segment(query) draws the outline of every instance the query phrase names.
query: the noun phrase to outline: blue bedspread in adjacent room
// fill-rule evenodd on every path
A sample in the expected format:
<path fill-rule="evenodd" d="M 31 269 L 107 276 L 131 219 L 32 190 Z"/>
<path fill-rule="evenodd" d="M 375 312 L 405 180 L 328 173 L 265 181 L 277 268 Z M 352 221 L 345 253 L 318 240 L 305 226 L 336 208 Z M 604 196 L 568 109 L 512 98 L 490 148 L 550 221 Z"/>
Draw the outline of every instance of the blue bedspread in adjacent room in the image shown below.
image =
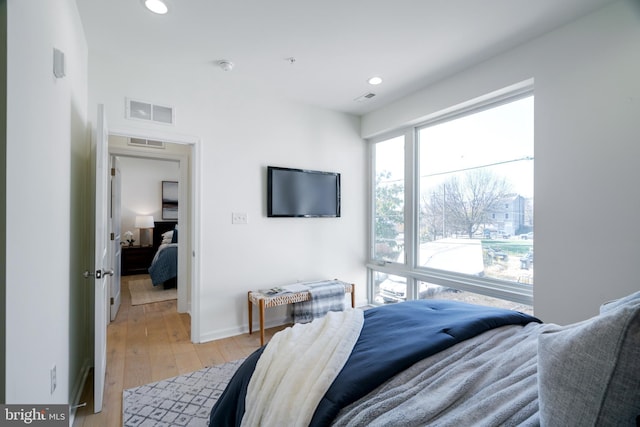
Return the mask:
<path fill-rule="evenodd" d="M 517 324 L 524 325 L 531 322 L 540 322 L 536 318 L 515 311 L 442 300 L 417 300 L 374 308 L 364 312 L 364 324 L 359 338 L 346 364 L 319 404 L 310 425 L 315 426 L 329 425 L 341 409 L 365 395 L 398 373 L 408 368 L 418 361 L 460 342 L 497 327 Z M 244 412 L 246 388 L 262 349 L 259 349 L 244 362 L 211 412 L 210 425 L 221 426 L 239 426 Z"/>
<path fill-rule="evenodd" d="M 155 255 L 151 265 L 148 270 L 153 284 L 155 286 L 163 284 L 167 280 L 177 277 L 177 255 L 178 243 L 173 244 L 166 244 L 161 246 Z"/>

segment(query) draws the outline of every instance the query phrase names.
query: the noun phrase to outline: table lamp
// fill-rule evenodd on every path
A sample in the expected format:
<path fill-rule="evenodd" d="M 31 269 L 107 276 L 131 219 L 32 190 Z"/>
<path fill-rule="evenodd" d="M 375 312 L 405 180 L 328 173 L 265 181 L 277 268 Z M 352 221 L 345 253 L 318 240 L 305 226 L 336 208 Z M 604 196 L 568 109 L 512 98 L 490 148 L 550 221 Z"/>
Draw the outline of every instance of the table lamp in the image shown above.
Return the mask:
<path fill-rule="evenodd" d="M 154 228 L 154 221 L 153 216 L 149 215 L 138 215 L 135 219 L 134 227 L 140 229 L 140 246 L 152 246 L 150 235 L 150 229 Z"/>

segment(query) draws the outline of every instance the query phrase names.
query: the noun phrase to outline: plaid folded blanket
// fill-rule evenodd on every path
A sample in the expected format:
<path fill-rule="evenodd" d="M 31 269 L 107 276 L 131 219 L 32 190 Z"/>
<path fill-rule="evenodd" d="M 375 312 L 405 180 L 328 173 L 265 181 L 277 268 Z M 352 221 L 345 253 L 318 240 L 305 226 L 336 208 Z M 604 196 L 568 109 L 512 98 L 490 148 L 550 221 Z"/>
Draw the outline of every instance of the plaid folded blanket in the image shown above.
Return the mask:
<path fill-rule="evenodd" d="M 330 311 L 343 311 L 345 307 L 345 287 L 343 283 L 339 281 L 331 280 L 307 284 L 312 299 L 302 302 L 293 304 L 293 319 L 295 323 L 308 323 L 315 319 L 323 317 Z"/>

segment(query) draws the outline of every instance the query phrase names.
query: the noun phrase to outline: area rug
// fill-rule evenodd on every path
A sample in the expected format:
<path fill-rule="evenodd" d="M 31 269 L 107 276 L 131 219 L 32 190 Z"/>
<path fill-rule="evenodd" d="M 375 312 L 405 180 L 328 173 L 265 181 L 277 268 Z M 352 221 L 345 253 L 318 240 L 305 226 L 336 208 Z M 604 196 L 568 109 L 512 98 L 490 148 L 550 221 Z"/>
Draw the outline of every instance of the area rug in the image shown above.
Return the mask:
<path fill-rule="evenodd" d="M 177 288 L 164 289 L 162 285 L 156 286 L 154 287 L 149 277 L 143 279 L 129 280 L 129 289 L 131 297 L 131 305 L 138 305 L 177 299 Z"/>
<path fill-rule="evenodd" d="M 210 367 L 187 374 L 129 389 L 123 391 L 123 425 L 127 427 L 162 426 L 207 426 L 210 411 L 243 360 L 241 359 L 220 365 Z"/>

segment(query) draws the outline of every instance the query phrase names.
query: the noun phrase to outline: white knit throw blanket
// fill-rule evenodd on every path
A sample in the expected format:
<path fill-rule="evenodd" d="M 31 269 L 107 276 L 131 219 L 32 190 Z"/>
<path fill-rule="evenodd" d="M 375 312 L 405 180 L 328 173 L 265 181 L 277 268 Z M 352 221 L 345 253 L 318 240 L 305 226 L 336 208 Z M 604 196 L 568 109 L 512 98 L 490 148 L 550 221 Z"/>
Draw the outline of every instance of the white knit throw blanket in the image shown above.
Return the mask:
<path fill-rule="evenodd" d="M 258 361 L 248 386 L 245 403 L 245 412 L 241 426 L 308 426 L 318 404 L 348 359 L 361 331 L 364 320 L 363 311 L 355 308 L 340 312 L 330 312 L 324 317 L 305 324 L 297 324 L 274 335 Z"/>

